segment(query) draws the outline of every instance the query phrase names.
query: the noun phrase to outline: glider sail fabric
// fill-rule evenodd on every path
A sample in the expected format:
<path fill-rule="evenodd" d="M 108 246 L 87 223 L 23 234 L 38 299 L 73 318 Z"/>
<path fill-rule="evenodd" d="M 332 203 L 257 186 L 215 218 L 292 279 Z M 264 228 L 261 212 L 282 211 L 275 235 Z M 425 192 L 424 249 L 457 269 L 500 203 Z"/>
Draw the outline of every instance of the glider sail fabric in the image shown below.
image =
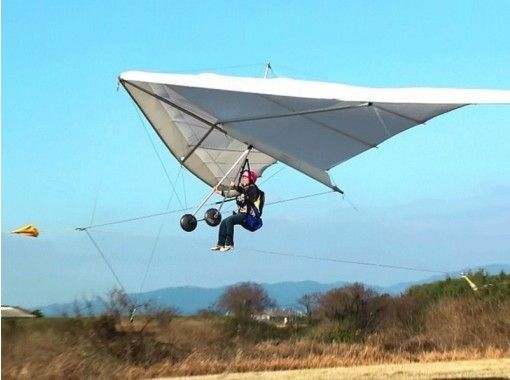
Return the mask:
<path fill-rule="evenodd" d="M 303 81 L 281 78 L 268 79 L 231 77 L 210 74 L 188 75 L 127 72 L 120 75 L 119 79 L 174 156 L 196 175 L 211 186 L 215 185 L 248 146 L 254 146 L 250 156 L 251 168 L 261 174 L 271 164 L 280 161 L 302 172 L 333 189 L 338 190 L 329 177 L 328 170 L 353 157 L 412 127 L 419 125 L 437 116 L 468 104 L 483 103 L 487 104 L 510 103 L 510 91 L 418 88 L 400 89 L 366 88 L 339 84 Z"/>
<path fill-rule="evenodd" d="M 211 116 L 189 102 L 170 87 L 162 84 L 152 83 L 122 81 L 123 85 L 133 98 L 147 118 L 156 132 L 174 156 L 187 168 L 199 178 L 211 186 L 216 186 L 223 177 L 248 147 L 248 145 L 231 137 L 214 125 L 217 121 Z M 249 157 L 250 168 L 261 174 L 267 167 L 276 162 L 274 158 L 260 152 L 256 148 L 252 148 Z M 241 161 L 223 183 L 227 185 L 234 180 L 244 162 Z"/>

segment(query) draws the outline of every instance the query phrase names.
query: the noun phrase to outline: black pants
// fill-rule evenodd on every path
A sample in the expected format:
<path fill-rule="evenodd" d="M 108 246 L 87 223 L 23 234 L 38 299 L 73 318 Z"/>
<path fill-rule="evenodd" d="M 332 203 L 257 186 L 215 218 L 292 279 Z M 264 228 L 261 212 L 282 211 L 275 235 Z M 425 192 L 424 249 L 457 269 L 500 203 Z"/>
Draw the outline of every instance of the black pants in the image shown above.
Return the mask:
<path fill-rule="evenodd" d="M 244 218 L 245 213 L 239 213 L 230 216 L 225 219 L 223 219 L 220 225 L 219 230 L 218 243 L 216 244 L 220 246 L 229 245 L 235 245 L 233 240 L 234 236 L 234 225 L 241 224 Z"/>

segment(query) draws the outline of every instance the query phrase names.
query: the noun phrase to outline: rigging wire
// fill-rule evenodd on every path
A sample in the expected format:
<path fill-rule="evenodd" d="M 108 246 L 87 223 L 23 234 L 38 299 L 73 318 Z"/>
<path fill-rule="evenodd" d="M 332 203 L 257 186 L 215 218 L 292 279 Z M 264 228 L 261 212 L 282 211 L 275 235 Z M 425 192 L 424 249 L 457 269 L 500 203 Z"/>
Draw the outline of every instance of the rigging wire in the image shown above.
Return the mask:
<path fill-rule="evenodd" d="M 187 172 L 182 170 L 183 166 L 181 163 L 180 167 L 181 173 L 182 173 L 181 178 L 183 192 L 184 198 L 184 204 L 186 209 L 188 207 L 187 200 L 187 196 L 186 185 L 185 181 L 186 179 L 185 173 Z"/>
<path fill-rule="evenodd" d="M 141 293 L 145 284 L 149 271 L 151 265 L 154 257 L 157 246 L 158 246 L 161 235 L 166 219 L 167 218 L 163 218 L 158 230 L 158 232 L 154 243 L 152 249 L 146 268 L 139 290 L 139 293 Z M 167 212 L 173 199 L 173 195 L 176 193 L 172 193 L 167 203 L 167 204 L 166 208 Z M 181 172 L 182 166 L 178 173 L 177 178 L 178 178 Z"/>
<path fill-rule="evenodd" d="M 423 272 L 444 274 L 448 275 L 450 273 L 443 271 L 422 268 L 401 266 L 395 265 L 383 264 L 367 262 L 359 261 L 348 260 L 335 258 L 325 257 L 318 257 L 310 256 L 299 254 L 293 254 L 289 253 L 255 249 L 242 247 L 244 250 L 267 255 L 285 256 L 289 257 L 320 261 L 324 261 L 340 263 L 356 265 L 379 267 L 393 269 L 397 269 L 410 271 Z"/>
<path fill-rule="evenodd" d="M 268 75 L 270 71 L 273 72 L 273 76 L 274 75 L 273 68 L 272 70 L 271 63 L 269 62 L 265 65 L 264 78 L 265 79 L 269 78 L 268 77 Z"/>
<path fill-rule="evenodd" d="M 82 230 L 95 229 L 93 228 L 108 226 L 118 224 L 126 223 L 141 220 L 156 217 L 170 214 L 180 212 L 188 211 L 192 209 L 192 207 L 188 207 L 190 208 L 185 208 L 172 210 L 165 212 L 161 212 L 153 214 L 145 215 L 137 217 L 128 218 L 106 223 L 86 226 L 78 228 L 78 230 Z"/>
<path fill-rule="evenodd" d="M 76 230 L 85 231 L 90 240 L 103 259 L 107 266 L 110 270 L 121 289 L 127 297 L 127 293 L 125 288 L 116 273 L 103 252 L 95 240 L 87 229 L 79 229 L 79 228 Z"/>
<path fill-rule="evenodd" d="M 184 73 L 192 73 L 208 71 L 214 71 L 227 70 L 234 69 L 249 68 L 253 68 L 263 66 L 267 64 L 266 62 L 259 62 L 261 63 L 256 63 L 237 65 L 230 66 L 216 67 L 202 68 L 189 70 L 178 70 L 179 72 Z"/>
<path fill-rule="evenodd" d="M 97 188 L 94 200 L 93 208 L 91 217 L 90 222 L 91 225 L 92 223 L 93 225 L 96 212 L 98 202 L 99 194 L 101 183 L 100 183 Z"/>
<path fill-rule="evenodd" d="M 111 123 L 108 123 L 105 131 L 103 136 L 96 136 L 100 137 L 99 141 L 94 144 L 94 148 L 95 158 L 100 162 L 102 158 L 104 158 L 107 150 L 107 146 L 108 142 L 111 137 L 113 131 L 113 127 Z M 104 181 L 105 177 L 105 172 L 106 171 L 102 170 L 99 177 L 95 177 L 99 180 L 96 186 L 93 202 L 93 206 L 92 211 L 90 222 L 89 224 L 93 224 L 95 221 L 96 214 L 99 198 Z M 117 89 L 118 92 L 118 86 Z"/>
<path fill-rule="evenodd" d="M 298 200 L 309 198 L 322 195 L 333 193 L 335 193 L 335 191 L 334 190 L 330 190 L 328 191 L 317 193 L 301 196 L 296 197 L 282 200 L 278 201 L 268 202 L 264 205 L 273 205 Z"/>
<path fill-rule="evenodd" d="M 269 181 L 270 179 L 278 174 L 285 169 L 286 169 L 286 166 L 282 166 L 279 170 L 269 176 L 270 177 L 264 178 L 262 176 L 263 180 L 261 183 L 261 185 Z"/>
<path fill-rule="evenodd" d="M 153 140 L 152 139 L 148 129 L 140 113 L 139 108 L 138 108 L 135 103 L 135 108 L 137 112 L 137 114 L 142 124 L 142 126 L 146 134 L 147 138 L 148 138 L 157 157 L 165 174 L 168 181 L 172 189 L 175 194 L 181 208 L 183 207 L 183 205 L 178 195 L 174 185 L 166 168 Z"/>
<path fill-rule="evenodd" d="M 309 77 L 309 73 L 308 73 L 304 71 L 287 66 L 278 64 L 277 63 L 278 69 L 283 69 L 283 71 L 291 72 L 292 73 L 296 74 L 301 77 Z M 271 70 L 273 73 L 275 77 L 280 77 L 274 70 L 272 67 Z M 284 76 L 288 76 L 288 74 L 284 74 Z"/>
<path fill-rule="evenodd" d="M 356 211 L 360 211 L 359 210 L 354 204 L 347 196 L 346 194 L 342 194 L 342 198 Z"/>
<path fill-rule="evenodd" d="M 114 270 L 112 266 L 107 259 L 106 256 L 90 233 L 87 228 L 78 228 L 76 230 L 85 231 L 96 249 L 100 254 L 106 264 L 110 270 L 123 292 L 130 301 L 131 305 L 131 312 L 130 319 L 131 323 L 134 319 L 134 316 L 138 306 L 135 301 L 130 299 L 125 288 Z M 149 271 L 151 265 L 154 257 L 157 246 L 158 246 L 162 230 L 163 230 L 165 219 L 163 219 L 161 223 L 154 243 L 151 252 L 141 284 L 139 289 L 139 293 L 141 293 L 145 284 Z M 171 193 L 166 209 L 168 211 L 172 200 L 175 193 Z M 177 174 L 179 175 L 181 171 Z"/>
<path fill-rule="evenodd" d="M 188 211 L 193 209 L 193 207 L 186 208 L 176 209 L 173 210 L 151 214 L 114 221 L 100 224 L 92 225 L 87 226 L 78 228 L 78 230 L 82 230 L 93 229 L 106 226 L 131 222 L 171 214 Z M 289 202 L 302 199 L 314 197 L 331 193 L 336 193 L 332 190 L 322 192 L 280 200 L 281 201 L 266 202 L 266 206 Z M 218 201 L 207 204 L 207 205 L 211 206 L 220 204 L 224 201 Z M 235 200 L 235 198 L 229 198 L 226 202 Z"/>

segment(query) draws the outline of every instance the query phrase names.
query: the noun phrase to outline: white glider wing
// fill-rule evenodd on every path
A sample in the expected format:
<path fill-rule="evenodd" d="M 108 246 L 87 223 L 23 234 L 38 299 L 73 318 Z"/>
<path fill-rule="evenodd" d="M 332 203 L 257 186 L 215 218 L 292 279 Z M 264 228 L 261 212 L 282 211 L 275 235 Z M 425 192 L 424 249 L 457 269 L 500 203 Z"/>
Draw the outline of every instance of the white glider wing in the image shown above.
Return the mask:
<path fill-rule="evenodd" d="M 330 83 L 314 82 L 280 78 L 267 79 L 234 77 L 207 74 L 191 75 L 163 74 L 131 71 L 121 74 L 119 80 L 134 100 L 173 155 L 200 179 L 214 187 L 248 146 L 253 147 L 249 157 L 251 169 L 261 174 L 271 164 L 280 161 L 304 173 L 331 188 L 339 190 L 331 181 L 328 170 L 349 159 L 412 127 L 419 125 L 439 115 L 469 104 L 510 104 L 510 91 L 497 90 L 420 88 L 369 88 Z"/>

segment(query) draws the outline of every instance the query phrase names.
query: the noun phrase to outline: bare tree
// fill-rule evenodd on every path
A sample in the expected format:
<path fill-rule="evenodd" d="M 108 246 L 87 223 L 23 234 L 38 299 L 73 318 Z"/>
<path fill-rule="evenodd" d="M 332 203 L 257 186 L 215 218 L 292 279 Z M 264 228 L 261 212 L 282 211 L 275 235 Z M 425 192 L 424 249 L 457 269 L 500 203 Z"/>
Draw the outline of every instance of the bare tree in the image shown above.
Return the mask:
<path fill-rule="evenodd" d="M 263 287 L 258 284 L 250 282 L 243 282 L 230 287 L 219 297 L 217 304 L 220 309 L 228 312 L 243 320 L 251 318 L 254 314 L 259 313 L 268 308 L 275 306 L 275 301 L 271 299 Z"/>
<path fill-rule="evenodd" d="M 308 293 L 310 294 L 305 294 L 297 300 L 298 304 L 299 304 L 304 307 L 305 313 L 308 321 L 309 323 L 312 319 L 312 315 L 318 306 L 320 297 L 321 297 L 320 293 Z"/>
<path fill-rule="evenodd" d="M 123 289 L 114 288 L 107 293 L 106 300 L 100 299 L 104 304 L 105 312 L 112 315 L 116 315 L 119 317 L 128 314 L 131 310 L 133 306 L 132 302 L 127 294 Z"/>
<path fill-rule="evenodd" d="M 376 293 L 372 290 L 359 283 L 354 284 L 331 290 L 321 296 L 319 300 L 318 313 L 320 317 L 336 324 L 337 330 L 341 332 L 343 339 L 359 338 L 368 333 L 375 327 L 376 320 L 379 313 L 378 298 Z"/>
<path fill-rule="evenodd" d="M 361 283 L 354 283 L 354 284 L 331 290 L 321 296 L 319 300 L 319 307 L 321 314 L 329 320 L 338 321 L 350 316 L 355 317 L 362 315 L 368 304 L 375 296 L 375 292 L 370 289 L 366 288 Z"/>

